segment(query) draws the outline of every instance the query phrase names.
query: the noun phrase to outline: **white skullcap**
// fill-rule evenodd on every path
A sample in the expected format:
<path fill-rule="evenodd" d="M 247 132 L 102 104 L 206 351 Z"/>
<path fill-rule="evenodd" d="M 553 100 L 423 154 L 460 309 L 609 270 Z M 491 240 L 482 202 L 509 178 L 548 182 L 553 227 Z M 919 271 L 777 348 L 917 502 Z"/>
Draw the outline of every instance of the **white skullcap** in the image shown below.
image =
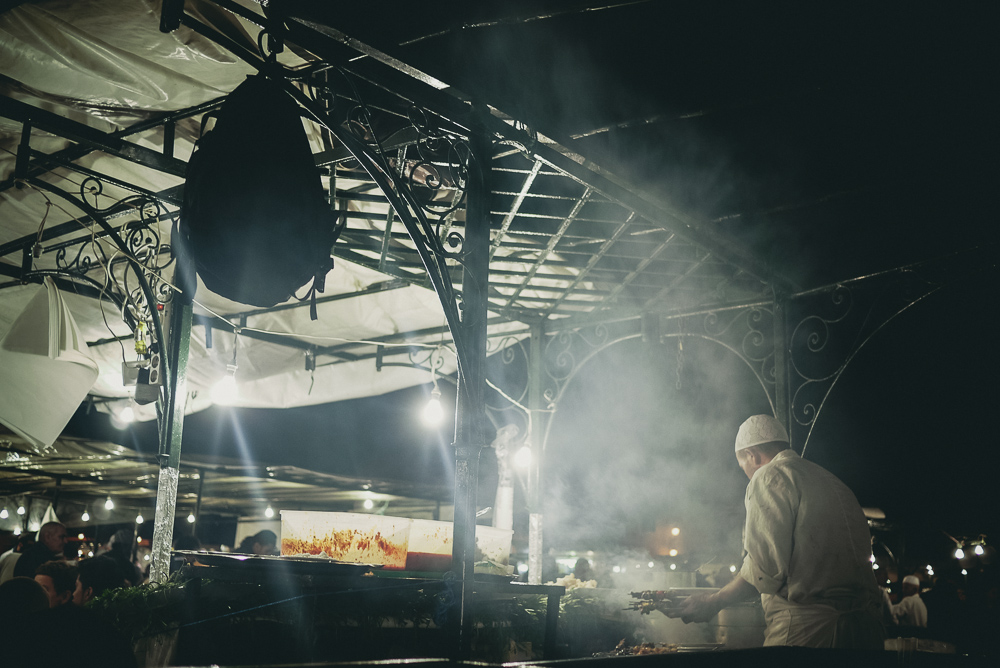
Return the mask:
<path fill-rule="evenodd" d="M 916 576 L 912 575 L 904 576 L 903 584 L 918 586 L 920 585 L 920 581 Z"/>
<path fill-rule="evenodd" d="M 736 452 L 752 446 L 773 442 L 780 442 L 789 443 L 789 438 L 786 430 L 780 422 L 770 415 L 754 415 L 747 419 L 740 427 L 736 439 L 735 448 Z"/>

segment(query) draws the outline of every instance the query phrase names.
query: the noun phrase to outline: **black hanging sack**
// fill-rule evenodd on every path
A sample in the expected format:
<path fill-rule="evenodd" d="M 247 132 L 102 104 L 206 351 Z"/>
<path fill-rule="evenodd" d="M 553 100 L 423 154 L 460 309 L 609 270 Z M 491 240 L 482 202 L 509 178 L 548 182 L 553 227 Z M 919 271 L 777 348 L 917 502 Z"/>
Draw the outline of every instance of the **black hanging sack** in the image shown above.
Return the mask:
<path fill-rule="evenodd" d="M 329 208 L 302 122 L 298 104 L 280 85 L 262 75 L 253 75 L 233 91 L 215 114 L 215 128 L 203 133 L 187 166 L 183 209 L 179 224 L 181 253 L 187 255 L 208 289 L 233 301 L 265 308 L 288 300 L 294 292 L 313 279 L 312 296 L 323 290 L 323 280 L 332 266 L 331 249 L 338 233 L 335 215 Z"/>

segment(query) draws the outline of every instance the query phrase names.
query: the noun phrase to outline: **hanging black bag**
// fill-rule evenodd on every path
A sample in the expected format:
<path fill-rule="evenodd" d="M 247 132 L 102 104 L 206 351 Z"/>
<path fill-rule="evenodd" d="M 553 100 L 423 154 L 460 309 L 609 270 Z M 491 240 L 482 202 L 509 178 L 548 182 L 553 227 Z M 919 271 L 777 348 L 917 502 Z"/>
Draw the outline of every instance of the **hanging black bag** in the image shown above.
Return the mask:
<path fill-rule="evenodd" d="M 203 133 L 187 166 L 183 209 L 180 219 L 180 252 L 187 254 L 208 289 L 233 301 L 265 308 L 288 300 L 294 292 L 313 279 L 311 293 L 322 292 L 325 275 L 332 267 L 331 249 L 338 233 L 335 215 L 329 208 L 300 116 L 298 104 L 280 85 L 262 75 L 253 75 L 233 91 L 215 114 L 215 127 Z"/>

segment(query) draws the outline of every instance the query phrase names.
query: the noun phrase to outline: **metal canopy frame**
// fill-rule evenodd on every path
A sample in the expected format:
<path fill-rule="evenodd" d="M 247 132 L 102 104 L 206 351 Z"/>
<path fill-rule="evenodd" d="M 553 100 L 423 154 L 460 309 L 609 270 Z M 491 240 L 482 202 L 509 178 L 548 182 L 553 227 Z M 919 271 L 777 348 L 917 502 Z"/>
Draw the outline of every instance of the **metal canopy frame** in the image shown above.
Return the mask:
<path fill-rule="evenodd" d="M 824 353 L 830 326 L 846 321 L 846 313 L 824 316 L 812 300 L 831 299 L 837 307 L 854 285 L 840 284 L 806 292 L 703 224 L 608 173 L 566 147 L 495 108 L 468 101 L 460 92 L 368 43 L 304 16 L 268 17 L 226 0 L 215 0 L 220 7 L 260 27 L 271 45 L 261 53 L 184 12 L 183 2 L 163 2 L 162 30 L 184 25 L 235 53 L 252 67 L 278 77 L 322 130 L 326 145 L 314 157 L 329 178 L 329 199 L 346 225 L 334 249 L 336 257 L 383 273 L 388 280 L 360 292 L 319 297 L 336 301 L 415 284 L 437 291 L 449 323 L 441 328 L 386 336 L 381 340 L 320 347 L 292 337 L 272 337 L 274 343 L 298 348 L 328 364 L 372 358 L 374 364 L 422 363 L 417 349 L 380 347 L 380 343 L 404 343 L 432 333 L 457 349 L 460 369 L 457 445 L 455 564 L 463 564 L 457 608 L 460 645 L 467 639 L 463 606 L 471 587 L 475 502 L 473 461 L 484 444 L 485 354 L 518 339 L 529 348 L 530 374 L 522 395 L 531 411 L 553 407 L 578 366 L 559 377 L 545 373 L 545 354 L 563 345 L 583 345 L 582 359 L 614 342 L 639 336 L 655 341 L 681 336 L 702 336 L 728 347 L 752 368 L 775 409 L 803 450 L 824 400 L 854 354 L 885 322 L 941 287 L 914 271 L 865 281 L 865 287 L 918 276 L 901 302 L 872 301 L 851 346 L 838 350 L 838 363 L 822 372 L 795 357 Z M 0 184 L 0 190 L 30 183 L 71 201 L 83 212 L 82 218 L 0 245 L 0 272 L 14 279 L 0 287 L 41 279 L 42 272 L 31 272 L 31 250 L 58 254 L 58 274 L 84 294 L 136 307 L 136 295 L 101 289 L 92 276 L 104 267 L 86 256 L 91 234 L 80 230 L 80 220 L 104 219 L 101 232 L 122 244 L 133 235 L 145 236 L 154 221 L 174 219 L 183 200 L 182 184 L 156 193 L 75 163 L 93 150 L 145 168 L 183 178 L 186 162 L 174 156 L 174 126 L 216 109 L 223 100 L 213 100 L 108 133 L 0 95 L 0 116 L 21 122 L 24 129 L 16 173 Z M 183 382 L 183 358 L 191 323 L 232 330 L 232 322 L 309 304 L 292 303 L 217 317 L 191 313 L 189 304 L 173 308 L 172 372 Z M 183 394 L 169 385 L 161 400 L 166 418 L 161 431 L 160 482 L 178 492 L 180 436 Z M 134 194 L 145 213 L 135 218 L 136 203 L 125 199 L 100 211 L 86 205 L 86 187 L 77 196 L 55 190 L 43 179 L 53 170 L 71 170 L 85 178 L 84 185 Z M 537 505 L 542 466 L 536 456 L 529 489 L 531 582 L 540 582 L 541 520 Z M 48 132 L 75 144 L 50 156 L 32 148 L 32 130 Z M 159 559 L 168 551 L 175 502 L 158 507 Z M 146 238 L 144 262 L 160 267 L 172 255 L 168 245 Z M 292 70 L 278 66 L 277 53 L 288 43 L 308 62 Z M 548 419 L 542 417 L 525 437 L 543 451 Z M 169 292 L 145 287 L 145 303 L 169 300 Z M 159 140 L 160 153 L 131 141 L 127 137 Z M 160 327 L 158 312 L 134 308 Z"/>

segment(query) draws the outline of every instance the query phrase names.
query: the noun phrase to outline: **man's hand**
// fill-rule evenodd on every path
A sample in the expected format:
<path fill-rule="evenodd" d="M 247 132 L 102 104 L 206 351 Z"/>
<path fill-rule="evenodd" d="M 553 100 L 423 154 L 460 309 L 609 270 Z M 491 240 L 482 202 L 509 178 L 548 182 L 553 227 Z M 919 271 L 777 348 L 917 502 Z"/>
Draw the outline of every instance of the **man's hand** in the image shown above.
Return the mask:
<path fill-rule="evenodd" d="M 688 597 L 681 607 L 663 611 L 669 618 L 681 618 L 684 623 L 701 622 L 709 622 L 724 606 L 717 594 L 706 594 L 696 594 Z"/>

